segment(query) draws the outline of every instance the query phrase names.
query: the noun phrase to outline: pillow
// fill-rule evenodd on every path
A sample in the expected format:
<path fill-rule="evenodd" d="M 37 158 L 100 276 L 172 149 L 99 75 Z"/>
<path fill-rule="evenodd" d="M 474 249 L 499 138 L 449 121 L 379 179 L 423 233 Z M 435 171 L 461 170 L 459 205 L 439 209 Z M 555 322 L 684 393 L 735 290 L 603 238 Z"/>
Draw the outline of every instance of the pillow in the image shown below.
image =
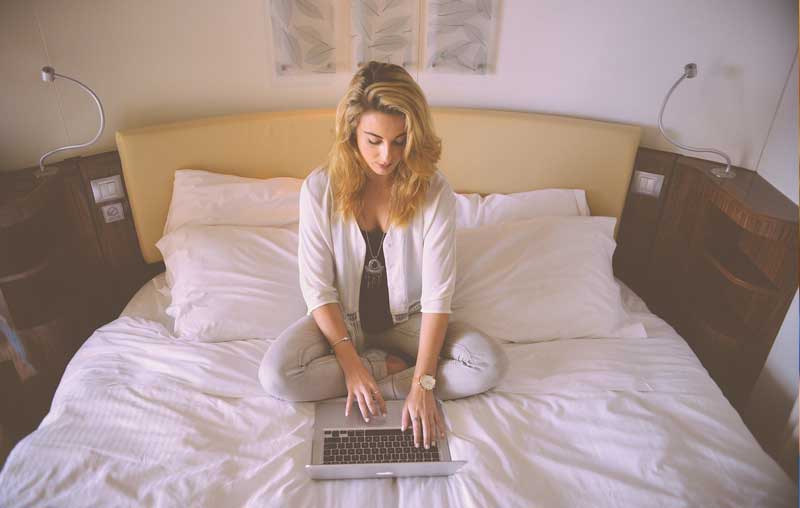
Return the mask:
<path fill-rule="evenodd" d="M 175 172 L 173 192 L 164 231 L 165 236 L 184 224 L 222 225 L 281 226 L 297 222 L 299 218 L 299 193 L 304 179 L 284 177 L 265 179 L 248 178 L 200 170 L 182 169 Z M 578 189 L 542 189 L 532 191 L 508 194 L 491 194 L 484 197 L 477 194 L 456 194 L 456 214 L 457 228 L 470 228 L 542 216 L 590 216 L 585 191 Z"/>
<path fill-rule="evenodd" d="M 508 194 L 491 194 L 483 197 L 478 194 L 456 194 L 456 217 L 457 229 L 471 228 L 500 223 L 526 219 L 540 216 L 589 216 L 590 212 L 586 199 L 585 191 L 578 189 L 542 189 L 532 191 Z"/>
<path fill-rule="evenodd" d="M 164 231 L 165 236 L 185 224 L 220 225 L 281 226 L 297 222 L 299 218 L 299 194 L 303 179 L 280 177 L 265 179 L 248 178 L 199 170 L 182 169 L 175 172 L 173 191 Z"/>
<path fill-rule="evenodd" d="M 171 302 L 165 312 L 174 319 L 174 332 L 179 338 L 190 341 L 216 342 L 251 338 L 275 338 L 291 324 L 306 314 L 306 306 L 300 291 L 297 258 L 297 224 L 281 228 L 246 226 L 217 226 L 185 225 L 162 238 L 156 245 L 163 255 L 171 290 Z"/>
<path fill-rule="evenodd" d="M 613 236 L 616 219 L 612 217 L 544 217 L 456 231 L 457 267 L 452 320 L 465 322 L 498 339 L 516 342 L 530 342 L 583 337 L 647 337 L 641 323 L 631 323 L 621 301 L 620 288 L 613 275 L 612 256 L 616 245 Z"/>

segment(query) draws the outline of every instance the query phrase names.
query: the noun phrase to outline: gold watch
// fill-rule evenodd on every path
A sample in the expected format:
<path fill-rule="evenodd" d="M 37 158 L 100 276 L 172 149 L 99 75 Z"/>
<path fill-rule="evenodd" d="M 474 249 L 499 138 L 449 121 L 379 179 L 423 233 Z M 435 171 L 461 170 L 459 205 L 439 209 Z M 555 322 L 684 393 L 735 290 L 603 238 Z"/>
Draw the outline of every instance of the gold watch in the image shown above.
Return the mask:
<path fill-rule="evenodd" d="M 426 374 L 421 376 L 418 382 L 422 389 L 428 391 L 433 390 L 436 384 L 436 379 L 432 376 Z"/>

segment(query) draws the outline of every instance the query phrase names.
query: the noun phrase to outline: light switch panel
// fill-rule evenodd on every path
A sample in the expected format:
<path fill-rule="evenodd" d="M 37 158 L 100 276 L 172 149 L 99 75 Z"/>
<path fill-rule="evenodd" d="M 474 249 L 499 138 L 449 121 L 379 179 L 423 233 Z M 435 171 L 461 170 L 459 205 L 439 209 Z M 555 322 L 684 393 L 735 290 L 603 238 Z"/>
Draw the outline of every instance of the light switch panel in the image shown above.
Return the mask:
<path fill-rule="evenodd" d="M 105 222 L 108 223 L 124 220 L 125 218 L 124 210 L 123 206 L 121 202 L 107 205 L 101 207 L 101 209 Z"/>
<path fill-rule="evenodd" d="M 125 195 L 120 175 L 113 175 L 115 176 L 91 180 L 91 186 L 95 203 L 101 203 L 126 197 Z"/>
<path fill-rule="evenodd" d="M 663 183 L 664 175 L 637 170 L 634 174 L 632 193 L 634 193 L 647 195 L 657 197 L 660 195 L 661 189 Z"/>

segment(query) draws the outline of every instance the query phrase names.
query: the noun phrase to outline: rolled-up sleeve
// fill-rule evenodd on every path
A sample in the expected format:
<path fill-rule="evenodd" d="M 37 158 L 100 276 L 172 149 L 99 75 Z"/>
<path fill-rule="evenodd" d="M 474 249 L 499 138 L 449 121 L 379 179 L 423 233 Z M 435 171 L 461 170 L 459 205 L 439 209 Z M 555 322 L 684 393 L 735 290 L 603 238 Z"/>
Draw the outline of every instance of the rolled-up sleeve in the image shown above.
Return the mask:
<path fill-rule="evenodd" d="M 323 205 L 323 196 L 324 190 L 318 190 L 310 182 L 313 174 L 302 184 L 299 201 L 300 207 L 298 249 L 298 266 L 301 292 L 308 308 L 307 314 L 311 314 L 313 310 L 323 305 L 340 301 L 335 285 L 335 268 L 329 219 Z"/>
<path fill-rule="evenodd" d="M 456 266 L 456 246 L 455 242 L 456 208 L 455 195 L 447 182 L 442 179 L 442 187 L 431 203 L 427 206 L 423 235 L 421 309 L 422 313 L 451 313 L 451 304 L 455 288 Z"/>

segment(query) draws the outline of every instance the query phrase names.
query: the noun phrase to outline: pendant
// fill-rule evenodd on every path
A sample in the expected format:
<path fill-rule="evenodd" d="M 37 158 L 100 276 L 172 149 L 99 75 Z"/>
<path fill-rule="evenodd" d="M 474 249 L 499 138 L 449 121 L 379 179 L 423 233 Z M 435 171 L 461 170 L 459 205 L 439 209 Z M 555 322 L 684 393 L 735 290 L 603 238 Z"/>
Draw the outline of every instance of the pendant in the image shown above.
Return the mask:
<path fill-rule="evenodd" d="M 368 262 L 365 268 L 367 274 L 367 287 L 372 288 L 377 287 L 380 283 L 381 277 L 383 273 L 384 267 L 381 263 L 377 258 L 371 258 Z"/>
<path fill-rule="evenodd" d="M 384 268 L 383 266 L 377 258 L 371 258 L 367 264 L 366 269 L 369 274 L 375 276 L 381 276 Z"/>

